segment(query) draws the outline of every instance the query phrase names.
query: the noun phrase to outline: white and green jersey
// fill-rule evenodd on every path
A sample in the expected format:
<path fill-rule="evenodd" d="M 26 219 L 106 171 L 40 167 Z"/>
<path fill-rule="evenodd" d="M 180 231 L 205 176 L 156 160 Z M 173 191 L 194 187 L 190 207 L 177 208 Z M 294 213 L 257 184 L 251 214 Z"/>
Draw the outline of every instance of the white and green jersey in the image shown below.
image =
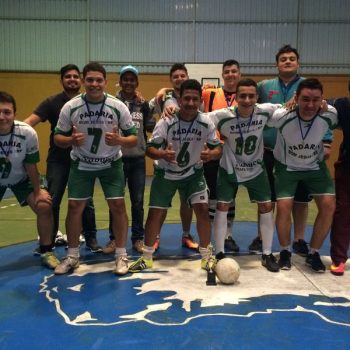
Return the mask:
<path fill-rule="evenodd" d="M 160 119 L 157 123 L 150 139 L 147 144 L 148 147 L 165 148 L 170 144 L 176 153 L 176 160 L 177 164 L 173 164 L 169 163 L 163 159 L 153 161 L 156 168 L 164 170 L 166 179 L 174 180 L 178 180 L 186 178 L 194 173 L 196 168 L 202 168 L 203 164 L 200 158 L 200 155 L 204 148 L 205 142 L 210 149 L 220 145 L 220 141 L 216 134 L 215 126 L 208 116 L 199 112 L 194 120 L 190 121 L 186 121 L 180 118 L 178 114 L 171 118 Z"/>
<path fill-rule="evenodd" d="M 85 133 L 85 143 L 81 146 L 73 146 L 71 153 L 72 160 L 79 161 L 79 170 L 99 170 L 111 167 L 111 162 L 120 158 L 122 154 L 120 145 L 112 146 L 105 145 L 105 133 L 116 131 L 124 135 L 136 135 L 137 133 L 129 111 L 123 102 L 108 94 L 105 94 L 105 98 L 102 102 L 96 103 L 86 102 L 85 94 L 81 94 L 71 100 L 65 104 L 61 111 L 57 125 L 55 130 L 55 134 L 71 135 L 73 126 L 76 126 L 77 132 Z"/>
<path fill-rule="evenodd" d="M 311 120 L 307 121 L 303 120 L 299 115 L 298 108 L 290 111 L 283 108 L 276 111 L 268 122 L 268 126 L 277 128 L 277 136 L 276 145 L 274 149 L 274 155 L 275 159 L 287 166 L 287 170 L 292 171 L 301 171 L 318 170 L 320 162 L 324 159 L 323 148 L 323 144 L 322 140 L 328 129 L 334 129 L 337 124 L 337 113 L 334 107 L 328 105 L 328 111 L 324 113 L 318 114 Z"/>
<path fill-rule="evenodd" d="M 248 117 L 244 118 L 238 114 L 237 106 L 218 110 L 208 113 L 216 125 L 219 132 L 224 138 L 223 154 L 220 161 L 220 166 L 225 169 L 228 174 L 235 174 L 238 182 L 242 182 L 250 180 L 259 175 L 263 170 L 263 130 L 268 120 L 272 115 L 281 105 L 267 103 L 265 104 L 256 104 L 252 114 Z"/>
<path fill-rule="evenodd" d="M 10 133 L 6 135 L 0 135 L 0 186 L 9 186 L 14 185 L 28 178 L 26 170 L 24 167 L 24 163 L 29 163 L 34 164 L 39 162 L 39 151 L 37 134 L 33 128 L 27 124 L 23 122 L 15 120 L 13 127 Z"/>

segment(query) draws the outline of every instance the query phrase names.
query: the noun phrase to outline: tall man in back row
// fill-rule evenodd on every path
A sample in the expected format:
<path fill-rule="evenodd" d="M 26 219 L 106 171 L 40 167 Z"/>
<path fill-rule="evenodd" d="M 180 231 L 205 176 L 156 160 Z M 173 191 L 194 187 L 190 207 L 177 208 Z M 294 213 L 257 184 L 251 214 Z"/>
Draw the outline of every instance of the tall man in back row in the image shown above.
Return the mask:
<path fill-rule="evenodd" d="M 258 83 L 259 103 L 285 103 L 293 99 L 298 86 L 305 78 L 298 75 L 298 70 L 300 66 L 298 50 L 289 45 L 285 45 L 279 49 L 276 55 L 276 66 L 278 70 L 278 77 L 272 79 L 264 80 Z M 304 238 L 308 213 L 308 202 L 312 201 L 305 187 L 300 182 L 297 187 L 294 199 L 292 214 L 293 215 L 294 231 L 293 251 L 303 256 L 308 255 L 308 247 Z M 268 175 L 271 188 L 271 200 L 276 203 L 276 196 L 273 171 L 275 162 L 273 152 L 276 143 L 277 131 L 273 128 L 264 128 L 264 161 Z M 332 133 L 328 131 L 323 139 L 324 153 L 326 159 L 329 155 L 332 139 Z M 261 251 L 261 240 L 260 235 L 253 240 L 249 247 L 250 253 L 255 253 Z"/>
<path fill-rule="evenodd" d="M 305 261 L 315 272 L 325 272 L 325 267 L 320 258 L 319 251 L 327 235 L 331 225 L 335 206 L 334 186 L 324 159 L 324 150 L 322 140 L 327 130 L 336 128 L 337 122 L 337 111 L 329 105 L 327 112 L 320 112 L 323 90 L 322 84 L 316 79 L 311 78 L 301 81 L 297 89 L 295 100 L 297 107 L 290 111 L 283 108 L 276 111 L 267 124 L 278 129 L 276 144 L 274 149 L 277 205 L 276 225 L 280 244 L 280 252 L 279 265 L 281 269 L 287 270 L 291 268 L 290 232 L 291 226 L 291 214 L 296 188 L 300 182 L 313 197 L 319 210 L 314 224 L 310 245 L 310 251 Z"/>
<path fill-rule="evenodd" d="M 137 133 L 129 111 L 123 102 L 104 92 L 107 84 L 105 69 L 99 63 L 93 62 L 85 66 L 83 72 L 83 83 L 86 93 L 82 94 L 71 100 L 62 108 L 55 132 L 54 140 L 57 146 L 65 148 L 72 147 L 71 158 L 71 166 L 68 183 L 68 210 L 66 222 L 66 229 L 68 237 L 68 255 L 55 270 L 55 274 L 65 274 L 79 267 L 79 237 L 81 225 L 81 216 L 88 199 L 93 196 L 95 180 L 98 178 L 111 212 L 113 229 L 116 244 L 115 251 L 116 262 L 115 273 L 122 275 L 128 272 L 128 261 L 125 247 L 127 238 L 128 222 L 124 199 L 125 183 L 122 162 L 121 147 L 134 147 L 137 143 Z"/>

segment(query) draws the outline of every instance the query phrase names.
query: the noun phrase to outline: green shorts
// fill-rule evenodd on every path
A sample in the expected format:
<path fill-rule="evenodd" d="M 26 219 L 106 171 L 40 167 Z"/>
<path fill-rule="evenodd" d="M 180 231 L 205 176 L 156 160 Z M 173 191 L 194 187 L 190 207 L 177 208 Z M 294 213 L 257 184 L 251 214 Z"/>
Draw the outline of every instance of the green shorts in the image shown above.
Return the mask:
<path fill-rule="evenodd" d="M 311 196 L 320 195 L 335 195 L 334 184 L 326 164 L 324 161 L 320 163 L 320 170 L 296 171 L 287 171 L 287 166 L 277 161 L 276 160 L 275 169 L 275 184 L 277 199 L 294 198 L 296 189 L 299 183 L 302 183 Z"/>
<path fill-rule="evenodd" d="M 19 183 L 14 185 L 4 186 L 0 186 L 0 201 L 1 201 L 4 195 L 7 188 L 7 187 L 11 189 L 15 196 L 21 206 L 25 206 L 28 205 L 27 200 L 29 194 L 33 192 L 33 187 L 28 177 L 27 179 Z"/>
<path fill-rule="evenodd" d="M 265 169 L 259 175 L 254 178 L 250 180 L 239 183 L 237 181 L 235 174 L 229 175 L 226 170 L 219 166 L 217 185 L 216 191 L 217 191 L 217 202 L 230 203 L 236 196 L 237 190 L 239 185 L 243 185 L 247 188 L 250 200 L 254 202 L 262 203 L 271 201 L 271 192 L 267 174 Z"/>
<path fill-rule="evenodd" d="M 68 199 L 81 200 L 87 199 L 93 196 L 95 181 L 98 177 L 106 199 L 112 199 L 123 198 L 125 193 L 125 184 L 122 160 L 121 158 L 111 163 L 111 167 L 106 169 L 94 171 L 78 170 L 78 162 L 72 162 L 68 182 Z"/>
<path fill-rule="evenodd" d="M 170 180 L 164 178 L 164 171 L 156 168 L 151 186 L 150 194 L 149 207 L 166 209 L 171 207 L 171 202 L 177 190 L 179 190 L 180 198 L 186 201 L 189 206 L 198 203 L 208 203 L 208 190 L 202 169 L 185 179 L 179 180 Z"/>

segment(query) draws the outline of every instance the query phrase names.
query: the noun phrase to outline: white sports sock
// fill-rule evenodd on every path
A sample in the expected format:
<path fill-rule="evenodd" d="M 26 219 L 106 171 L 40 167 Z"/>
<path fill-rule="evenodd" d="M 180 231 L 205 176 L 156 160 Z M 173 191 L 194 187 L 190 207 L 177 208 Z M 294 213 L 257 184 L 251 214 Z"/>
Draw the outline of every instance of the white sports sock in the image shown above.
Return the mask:
<path fill-rule="evenodd" d="M 274 224 L 273 213 L 271 210 L 270 212 L 262 214 L 258 214 L 260 215 L 260 230 L 262 238 L 263 254 L 267 255 L 271 254 L 273 237 L 274 229 Z"/>
<path fill-rule="evenodd" d="M 78 247 L 76 248 L 68 248 L 67 255 L 68 256 L 74 257 L 75 258 L 79 258 L 80 256 L 80 248 Z"/>
<path fill-rule="evenodd" d="M 208 247 L 205 248 L 200 246 L 199 249 L 200 254 L 202 258 L 203 259 L 208 258 L 209 252 L 209 251 Z"/>
<path fill-rule="evenodd" d="M 214 232 L 216 253 L 223 252 L 224 254 L 224 242 L 227 230 L 227 212 L 225 211 L 221 211 L 217 209 L 216 212 L 214 222 Z"/>
<path fill-rule="evenodd" d="M 115 251 L 115 258 L 121 257 L 122 256 L 126 257 L 127 256 L 126 249 L 127 248 L 117 248 L 116 246 Z"/>
<path fill-rule="evenodd" d="M 143 250 L 143 254 L 144 258 L 148 260 L 152 260 L 153 257 L 152 257 L 155 250 L 153 246 L 149 247 L 149 246 L 144 245 Z"/>

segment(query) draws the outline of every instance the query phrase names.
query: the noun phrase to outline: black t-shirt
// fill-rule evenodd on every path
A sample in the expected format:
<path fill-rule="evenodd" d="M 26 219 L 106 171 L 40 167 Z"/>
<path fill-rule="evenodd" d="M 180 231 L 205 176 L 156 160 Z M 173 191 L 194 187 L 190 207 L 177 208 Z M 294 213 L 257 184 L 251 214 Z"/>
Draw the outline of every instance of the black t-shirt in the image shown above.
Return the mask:
<path fill-rule="evenodd" d="M 65 103 L 71 99 L 63 92 L 53 96 L 51 96 L 46 99 L 35 109 L 34 114 L 38 115 L 42 122 L 49 121 L 51 127 L 50 142 L 47 160 L 48 162 L 52 161 L 59 162 L 70 162 L 70 154 L 71 148 L 64 149 L 56 146 L 53 141 L 54 133 L 55 128 L 57 124 L 60 112 Z"/>
<path fill-rule="evenodd" d="M 343 97 L 335 100 L 334 105 L 338 113 L 339 126 L 342 128 L 344 139 L 343 137 L 343 142 L 340 148 L 339 156 L 339 160 L 340 160 L 350 165 L 350 101 L 347 97 Z"/>

